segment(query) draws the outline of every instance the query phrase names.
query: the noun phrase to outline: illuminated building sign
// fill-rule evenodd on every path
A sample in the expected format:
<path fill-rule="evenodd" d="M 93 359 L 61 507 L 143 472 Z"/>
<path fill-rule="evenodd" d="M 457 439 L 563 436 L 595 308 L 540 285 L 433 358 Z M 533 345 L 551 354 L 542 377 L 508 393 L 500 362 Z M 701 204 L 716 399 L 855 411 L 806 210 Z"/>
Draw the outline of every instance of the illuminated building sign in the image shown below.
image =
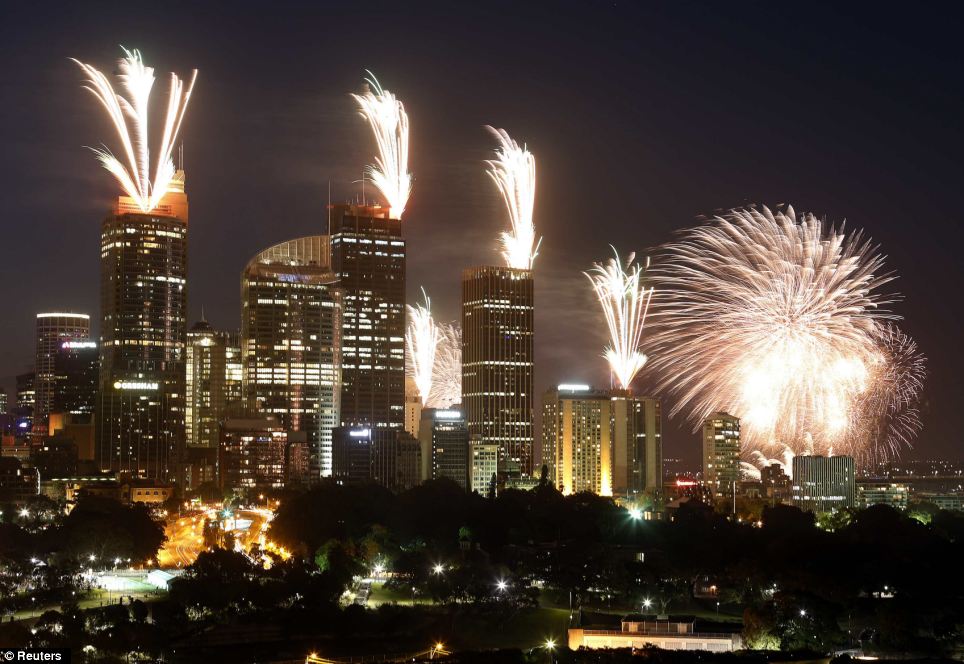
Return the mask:
<path fill-rule="evenodd" d="M 124 390 L 156 390 L 160 387 L 158 382 L 140 381 L 116 381 L 113 385 L 115 389 Z"/>
<path fill-rule="evenodd" d="M 559 391 L 582 392 L 590 390 L 590 386 L 585 384 L 560 384 L 556 387 Z"/>
<path fill-rule="evenodd" d="M 457 410 L 438 410 L 435 414 L 436 419 L 443 419 L 447 420 L 454 419 L 461 419 L 462 415 L 461 411 Z"/>
<path fill-rule="evenodd" d="M 90 341 L 65 341 L 61 346 L 62 349 L 89 349 L 96 348 L 96 342 Z"/>
<path fill-rule="evenodd" d="M 350 437 L 355 438 L 366 438 L 370 436 L 370 429 L 363 429 L 361 430 L 354 430 L 349 432 Z"/>

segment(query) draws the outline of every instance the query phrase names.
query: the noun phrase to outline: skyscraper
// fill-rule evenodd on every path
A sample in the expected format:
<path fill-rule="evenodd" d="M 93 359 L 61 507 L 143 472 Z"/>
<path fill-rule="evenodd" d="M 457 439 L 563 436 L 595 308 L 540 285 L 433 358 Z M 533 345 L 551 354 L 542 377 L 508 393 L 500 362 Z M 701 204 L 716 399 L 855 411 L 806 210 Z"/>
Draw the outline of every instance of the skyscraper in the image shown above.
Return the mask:
<path fill-rule="evenodd" d="M 244 398 L 250 410 L 277 417 L 288 432 L 305 432 L 311 452 L 311 475 L 316 479 L 332 474 L 332 432 L 339 422 L 339 359 L 342 294 L 329 261 L 329 237 L 309 236 L 281 243 L 264 250 L 251 259 L 243 271 L 241 281 L 242 321 L 241 340 L 244 380 Z"/>
<path fill-rule="evenodd" d="M 612 474 L 613 468 L 612 447 L 612 402 L 608 391 L 594 390 L 587 385 L 562 384 L 546 392 L 543 402 L 543 462 L 549 470 L 550 481 L 565 494 L 587 491 L 606 496 L 613 495 Z"/>
<path fill-rule="evenodd" d="M 713 414 L 704 421 L 702 446 L 703 456 L 703 478 L 707 486 L 717 495 L 730 496 L 740 479 L 740 420 L 726 413 L 718 412 Z"/>
<path fill-rule="evenodd" d="M 661 405 L 658 399 L 645 396 L 637 396 L 625 390 L 612 390 L 613 490 L 616 495 L 636 495 L 644 493 L 653 496 L 662 493 L 663 481 L 663 456 L 661 422 Z"/>
<path fill-rule="evenodd" d="M 156 479 L 175 479 L 177 466 L 184 443 L 184 398 L 187 285 L 187 242 L 188 206 L 183 171 L 177 171 L 167 193 L 156 208 L 145 214 L 129 197 L 120 196 L 114 212 L 103 221 L 101 239 L 101 357 L 96 458 L 102 468 L 139 474 Z"/>
<path fill-rule="evenodd" d="M 229 343 L 229 333 L 214 330 L 207 321 L 203 320 L 193 325 L 187 335 L 186 364 L 185 440 L 188 448 L 217 448 L 219 437 L 219 423 L 223 417 L 228 398 L 227 391 L 227 350 Z"/>
<path fill-rule="evenodd" d="M 50 415 L 55 413 L 66 414 L 71 423 L 80 424 L 91 424 L 96 410 L 99 373 L 99 353 L 96 342 L 88 340 L 63 341 L 54 356 L 52 392 L 49 410 Z"/>
<path fill-rule="evenodd" d="M 462 404 L 471 436 L 485 442 L 496 442 L 499 446 L 499 472 L 505 474 L 532 474 L 534 362 L 534 290 L 531 270 L 484 266 L 464 270 L 462 277 Z"/>
<path fill-rule="evenodd" d="M 406 248 L 400 220 L 390 218 L 388 207 L 341 204 L 329 207 L 332 268 L 343 291 L 341 425 L 347 427 L 403 428 L 405 415 L 405 304 Z"/>
<path fill-rule="evenodd" d="M 824 512 L 845 508 L 854 507 L 856 502 L 855 460 L 848 456 L 797 456 L 792 459 L 792 495 L 794 504 L 805 511 Z"/>
<path fill-rule="evenodd" d="M 36 391 L 33 426 L 45 436 L 53 398 L 55 379 L 54 360 L 64 341 L 84 341 L 90 339 L 90 320 L 87 314 L 53 312 L 36 314 L 36 332 L 35 387 Z"/>
<path fill-rule="evenodd" d="M 634 496 L 643 493 L 658 494 L 662 487 L 662 459 L 660 405 L 658 400 L 647 397 L 636 397 L 624 390 L 599 390 L 583 384 L 562 384 L 546 392 L 543 402 L 543 462 L 548 468 L 551 481 L 565 493 L 589 491 L 603 495 Z"/>
<path fill-rule="evenodd" d="M 469 436 L 464 416 L 458 408 L 444 409 L 429 408 L 421 410 L 421 420 L 419 430 L 419 438 L 421 445 L 422 469 L 421 480 L 449 478 L 465 490 L 469 489 Z"/>

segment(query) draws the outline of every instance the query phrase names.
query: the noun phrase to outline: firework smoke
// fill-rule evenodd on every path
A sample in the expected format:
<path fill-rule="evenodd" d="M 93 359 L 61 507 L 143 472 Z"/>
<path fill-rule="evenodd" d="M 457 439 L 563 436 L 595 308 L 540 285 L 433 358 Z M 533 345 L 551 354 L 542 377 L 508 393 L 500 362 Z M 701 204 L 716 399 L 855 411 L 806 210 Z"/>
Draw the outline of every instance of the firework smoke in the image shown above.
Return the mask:
<path fill-rule="evenodd" d="M 173 72 L 170 78 L 170 91 L 161 142 L 158 148 L 154 177 L 151 179 L 148 124 L 150 95 L 155 80 L 153 68 L 145 66 L 138 50 L 124 50 L 125 57 L 119 61 L 119 73 L 117 77 L 126 95 L 117 93 L 106 76 L 92 66 L 74 59 L 87 76 L 87 83 L 84 87 L 94 95 L 107 111 L 121 142 L 126 163 L 117 158 L 106 148 L 93 150 L 101 164 L 112 173 L 125 192 L 144 213 L 153 210 L 167 192 L 175 171 L 171 154 L 197 77 L 197 70 L 193 71 L 190 81 L 186 86 Z"/>
<path fill-rule="evenodd" d="M 390 91 L 383 89 L 372 72 L 366 70 L 368 88 L 364 94 L 351 94 L 352 98 L 358 103 L 360 112 L 372 128 L 378 149 L 374 165 L 369 165 L 367 171 L 372 181 L 382 194 L 395 217 L 401 220 L 412 189 L 412 175 L 408 171 L 409 133 L 409 120 L 403 104 Z"/>
<path fill-rule="evenodd" d="M 426 405 L 432 390 L 433 376 L 436 352 L 440 339 L 440 332 L 431 314 L 431 302 L 423 287 L 422 292 L 424 303 L 415 306 L 407 305 L 408 316 L 409 320 L 405 336 L 410 374 L 414 381 L 423 405 Z"/>
<path fill-rule="evenodd" d="M 634 377 L 647 361 L 647 356 L 639 351 L 648 308 L 653 292 L 652 288 L 645 288 L 642 282 L 642 268 L 634 262 L 635 254 L 630 254 L 624 268 L 614 247 L 614 257 L 604 264 L 597 263 L 591 271 L 584 273 L 590 282 L 603 310 L 610 336 L 610 343 L 604 354 L 622 389 L 629 389 Z"/>
<path fill-rule="evenodd" d="M 427 406 L 435 408 L 448 408 L 453 405 L 461 402 L 462 378 L 461 360 L 462 356 L 461 343 L 462 343 L 461 328 L 456 324 L 443 324 L 439 324 L 439 342 L 436 349 L 431 390 Z"/>
<path fill-rule="evenodd" d="M 667 246 L 664 261 L 651 271 L 656 283 L 658 308 L 653 313 L 652 366 L 660 372 L 662 386 L 678 395 L 674 413 L 685 409 L 696 424 L 718 409 L 741 417 L 744 449 L 759 451 L 763 460 L 772 461 L 765 452 L 776 447 L 796 454 L 837 452 L 863 457 L 895 444 L 868 432 L 877 428 L 885 404 L 902 404 L 903 415 L 912 417 L 910 403 L 919 390 L 921 374 L 915 369 L 894 373 L 894 351 L 886 352 L 886 320 L 895 317 L 881 309 L 890 302 L 878 289 L 894 277 L 884 271 L 883 257 L 858 233 L 848 235 L 806 213 L 798 219 L 791 207 L 775 212 L 764 207 L 733 210 L 715 218 L 712 224 L 685 231 L 680 240 Z M 897 428 L 909 434 L 916 430 L 901 423 Z"/>
<path fill-rule="evenodd" d="M 536 240 L 533 218 L 536 178 L 534 157 L 525 146 L 520 147 L 505 130 L 487 127 L 500 143 L 495 160 L 486 160 L 487 172 L 499 189 L 507 208 L 512 230 L 501 234 L 502 253 L 509 268 L 531 270 L 542 239 Z"/>

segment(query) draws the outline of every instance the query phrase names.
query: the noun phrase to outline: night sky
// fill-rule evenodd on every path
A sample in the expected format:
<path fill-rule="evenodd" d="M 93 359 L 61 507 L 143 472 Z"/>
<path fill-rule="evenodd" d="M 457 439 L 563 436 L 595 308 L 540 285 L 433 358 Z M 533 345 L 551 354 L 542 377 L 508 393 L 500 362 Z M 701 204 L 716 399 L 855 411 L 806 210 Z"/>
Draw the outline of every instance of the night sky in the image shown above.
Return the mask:
<path fill-rule="evenodd" d="M 189 306 L 192 324 L 202 313 L 218 328 L 239 328 L 239 273 L 252 254 L 282 240 L 323 232 L 328 181 L 336 202 L 361 196 L 360 175 L 375 146 L 348 93 L 359 89 L 366 67 L 403 100 L 411 118 L 414 192 L 405 216 L 410 302 L 425 285 L 441 320 L 458 317 L 460 269 L 480 263 L 500 264 L 495 238 L 507 223 L 500 198 L 480 164 L 495 146 L 482 125 L 503 127 L 536 154 L 538 171 L 536 225 L 544 240 L 536 265 L 537 393 L 559 380 L 608 384 L 600 316 L 581 271 L 616 248 L 643 253 L 715 210 L 752 203 L 785 204 L 864 230 L 883 248 L 904 300 L 893 307 L 930 360 L 923 407 L 924 431 L 909 458 L 961 457 L 961 284 L 964 85 L 959 59 L 961 20 L 930 6 L 791 3 L 439 3 L 128 3 L 122 5 L 8 3 L 0 11 L 0 190 L 4 204 L 0 379 L 11 393 L 14 375 L 32 367 L 34 316 L 38 311 L 67 309 L 99 315 L 99 225 L 118 189 L 84 145 L 116 145 L 114 135 L 69 55 L 112 71 L 122 45 L 139 48 L 164 81 L 156 84 L 155 104 L 166 100 L 166 73 L 201 70 L 182 134 L 190 205 Z M 697 464 L 698 439 L 681 420 L 664 427 L 665 455 Z"/>

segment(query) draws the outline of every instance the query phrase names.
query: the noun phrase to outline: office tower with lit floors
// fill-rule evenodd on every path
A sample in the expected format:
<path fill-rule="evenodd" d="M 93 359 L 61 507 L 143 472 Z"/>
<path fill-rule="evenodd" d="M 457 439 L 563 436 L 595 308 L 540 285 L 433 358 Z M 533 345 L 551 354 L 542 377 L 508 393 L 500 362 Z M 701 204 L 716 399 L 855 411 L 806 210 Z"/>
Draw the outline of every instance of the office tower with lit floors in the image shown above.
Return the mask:
<path fill-rule="evenodd" d="M 103 221 L 101 236 L 101 314 L 99 407 L 96 422 L 96 459 L 104 470 L 122 471 L 158 480 L 176 479 L 184 442 L 184 427 L 188 201 L 184 189 L 184 172 L 177 170 L 168 192 L 154 209 L 144 213 L 130 197 L 120 196 L 114 212 Z"/>
<path fill-rule="evenodd" d="M 659 400 L 647 397 L 637 397 L 624 390 L 599 390 L 584 384 L 561 384 L 546 392 L 543 399 L 542 456 L 552 482 L 564 493 L 588 491 L 602 495 L 634 497 L 644 493 L 656 497 L 662 489 L 662 472 L 661 416 Z"/>
<path fill-rule="evenodd" d="M 310 459 L 310 483 L 332 474 L 332 433 L 339 423 L 340 344 L 342 293 L 330 264 L 329 238 L 325 236 L 308 236 L 277 244 L 259 253 L 249 261 L 241 276 L 242 323 L 241 335 L 244 399 L 249 411 L 276 417 L 287 432 L 302 432 L 307 437 Z M 297 438 L 291 434 L 288 443 Z"/>
<path fill-rule="evenodd" d="M 646 494 L 654 498 L 662 493 L 664 475 L 660 401 L 653 397 L 633 395 L 629 390 L 614 389 L 611 393 L 613 458 L 613 490 L 616 495 L 635 496 Z"/>
<path fill-rule="evenodd" d="M 493 442 L 499 445 L 499 472 L 501 476 L 531 475 L 533 459 L 534 321 L 534 292 L 532 271 L 505 267 L 483 266 L 464 270 L 462 276 L 462 407 L 466 418 L 470 436 L 484 442 Z"/>
<path fill-rule="evenodd" d="M 51 410 L 56 377 L 54 367 L 55 358 L 63 343 L 69 341 L 87 341 L 90 337 L 90 319 L 88 314 L 54 312 L 50 313 L 40 313 L 36 315 L 35 401 L 33 425 L 41 435 L 46 435 L 49 415 Z"/>
<path fill-rule="evenodd" d="M 613 468 L 612 447 L 612 402 L 608 391 L 595 390 L 587 385 L 562 384 L 544 393 L 542 429 L 543 435 L 543 463 L 547 468 L 550 482 L 566 495 L 586 491 L 606 496 L 613 495 L 612 474 Z"/>
<path fill-rule="evenodd" d="M 186 375 L 185 436 L 187 448 L 218 448 L 219 427 L 227 402 L 227 350 L 229 343 L 229 333 L 215 330 L 205 319 L 194 324 L 187 333 L 186 356 Z"/>
<path fill-rule="evenodd" d="M 331 262 L 343 293 L 341 423 L 343 427 L 360 426 L 403 429 L 405 422 L 405 319 L 406 250 L 401 221 L 390 217 L 389 208 L 372 205 L 330 205 Z"/>
<path fill-rule="evenodd" d="M 703 455 L 703 478 L 708 488 L 712 490 L 714 496 L 731 496 L 735 490 L 736 485 L 741 478 L 740 471 L 740 456 L 741 452 L 740 435 L 740 419 L 726 413 L 718 412 L 711 415 L 704 421 L 702 449 Z"/>

